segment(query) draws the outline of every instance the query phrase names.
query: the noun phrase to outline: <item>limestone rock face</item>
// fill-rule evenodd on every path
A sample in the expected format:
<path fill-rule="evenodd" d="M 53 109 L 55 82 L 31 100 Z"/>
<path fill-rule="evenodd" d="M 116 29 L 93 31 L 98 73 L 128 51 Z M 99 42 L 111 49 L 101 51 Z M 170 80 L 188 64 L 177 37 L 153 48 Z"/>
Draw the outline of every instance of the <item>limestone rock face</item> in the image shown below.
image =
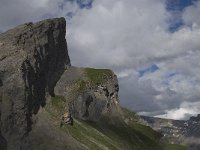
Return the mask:
<path fill-rule="evenodd" d="M 119 102 L 118 95 L 118 91 L 119 89 L 117 77 L 111 70 L 109 70 L 109 74 L 105 74 L 105 79 L 102 79 L 102 82 L 98 84 L 94 83 L 87 74 L 88 73 L 84 70 L 88 70 L 84 68 L 80 68 L 72 67 L 71 68 L 64 72 L 60 79 L 57 83 L 55 89 L 55 94 L 60 96 L 64 96 L 66 100 L 66 107 L 67 105 L 66 111 L 70 112 L 71 116 L 76 118 L 84 120 L 89 120 L 96 121 L 100 120 L 102 116 L 108 116 L 106 117 L 113 116 L 118 116 L 120 112 Z M 97 73 L 99 69 L 91 69 L 91 71 L 97 71 Z M 100 72 L 104 75 L 103 71 Z M 98 78 L 98 75 L 94 76 Z"/>
<path fill-rule="evenodd" d="M 72 118 L 96 121 L 100 120 L 102 116 L 111 117 L 119 115 L 120 109 L 118 102 L 118 92 L 119 88 L 116 75 L 110 70 L 106 69 L 80 68 L 71 66 L 65 37 L 66 29 L 66 23 L 64 18 L 58 18 L 41 21 L 36 23 L 27 23 L 19 26 L 4 33 L 0 33 L 0 150 L 23 150 L 64 149 L 68 147 L 72 149 L 83 149 L 76 144 L 67 144 L 70 143 L 80 143 L 69 135 L 62 132 L 62 124 L 65 128 L 66 123 L 72 125 L 77 121 Z"/>
<path fill-rule="evenodd" d="M 97 86 L 92 87 L 87 89 L 77 97 L 77 99 L 70 104 L 70 110 L 72 111 L 72 115 L 76 117 L 76 118 L 80 118 L 86 120 L 98 121 L 103 116 L 115 116 L 119 115 L 119 107 L 118 102 L 119 104 L 118 95 L 118 84 L 116 76 L 113 74 L 111 77 L 101 84 Z"/>
<path fill-rule="evenodd" d="M 23 143 L 18 141 L 23 140 L 31 129 L 32 121 L 32 114 L 37 114 L 40 107 L 45 105 L 45 94 L 54 95 L 54 86 L 68 65 L 70 67 L 70 60 L 68 54 L 67 46 L 65 38 L 66 23 L 64 18 L 58 18 L 56 19 L 50 19 L 35 23 L 29 23 L 21 25 L 4 33 L 0 33 L 0 149 L 3 150 L 7 148 L 12 150 L 19 149 Z"/>

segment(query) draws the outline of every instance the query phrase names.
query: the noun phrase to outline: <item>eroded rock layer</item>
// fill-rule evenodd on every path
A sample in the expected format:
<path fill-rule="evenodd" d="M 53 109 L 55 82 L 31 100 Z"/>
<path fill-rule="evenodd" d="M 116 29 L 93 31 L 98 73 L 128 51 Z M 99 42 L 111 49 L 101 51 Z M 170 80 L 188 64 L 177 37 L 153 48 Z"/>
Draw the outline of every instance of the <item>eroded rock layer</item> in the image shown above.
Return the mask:
<path fill-rule="evenodd" d="M 66 23 L 64 18 L 58 18 L 56 19 L 50 19 L 35 23 L 29 23 L 21 25 L 4 33 L 0 33 L 0 119 L 0 137 L 1 149 L 19 149 L 23 144 L 23 140 L 31 129 L 32 123 L 32 114 L 37 114 L 40 107 L 45 105 L 45 94 L 54 95 L 54 86 L 64 71 L 70 64 L 70 60 L 68 54 L 67 46 L 65 38 Z"/>
<path fill-rule="evenodd" d="M 111 117 L 118 117 L 120 114 L 120 108 L 119 104 L 118 93 L 119 87 L 117 77 L 111 70 L 107 69 L 80 68 L 75 67 L 71 67 L 71 68 L 65 71 L 61 77 L 61 78 L 57 83 L 55 89 L 55 94 L 59 96 L 63 96 L 66 101 L 66 109 L 73 117 L 78 118 L 84 120 L 89 120 L 96 121 L 100 120 L 102 116 Z"/>

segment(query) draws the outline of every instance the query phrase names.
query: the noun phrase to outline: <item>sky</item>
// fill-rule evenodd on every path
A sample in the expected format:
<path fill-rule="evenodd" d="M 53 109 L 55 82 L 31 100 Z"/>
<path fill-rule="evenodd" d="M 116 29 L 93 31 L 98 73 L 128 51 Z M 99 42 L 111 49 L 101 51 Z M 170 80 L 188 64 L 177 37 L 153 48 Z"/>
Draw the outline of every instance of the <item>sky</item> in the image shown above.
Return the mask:
<path fill-rule="evenodd" d="M 67 41 L 72 65 L 83 67 L 110 68 L 117 74 L 120 87 L 119 95 L 121 105 L 139 113 L 138 114 L 158 117 L 176 119 L 188 119 L 189 117 L 200 113 L 200 16 L 200 1 L 196 0 L 34 0 L 30 1 L 24 0 L 0 0 L 0 33 L 6 30 L 22 23 L 56 17 L 65 17 L 67 21 L 67 33 L 66 37 Z"/>

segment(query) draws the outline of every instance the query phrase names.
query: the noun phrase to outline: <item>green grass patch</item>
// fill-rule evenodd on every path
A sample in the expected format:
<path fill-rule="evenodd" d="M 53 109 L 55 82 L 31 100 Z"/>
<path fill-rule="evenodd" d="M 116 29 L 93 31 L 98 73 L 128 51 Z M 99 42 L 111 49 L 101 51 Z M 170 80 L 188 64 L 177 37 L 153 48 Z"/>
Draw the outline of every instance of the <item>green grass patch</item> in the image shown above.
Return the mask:
<path fill-rule="evenodd" d="M 87 122 L 74 119 L 74 123 L 73 126 L 65 124 L 62 126 L 61 127 L 59 123 L 62 115 L 65 110 L 65 106 L 66 102 L 65 98 L 61 96 L 54 96 L 56 97 L 52 97 L 49 103 L 45 106 L 45 110 L 47 111 L 54 123 L 57 122 L 57 127 L 60 131 L 61 130 L 67 134 L 72 136 L 75 139 L 84 145 L 89 149 L 94 150 L 92 149 L 99 150 L 107 149 L 112 150 L 119 150 L 116 145 L 117 145 L 114 141 L 105 135 L 100 132 L 92 126 L 89 124 Z"/>
<path fill-rule="evenodd" d="M 155 141 L 159 141 L 161 138 L 162 136 L 163 135 L 155 131 L 151 128 L 148 126 L 143 125 L 138 123 L 135 123 L 133 126 L 133 128 L 137 131 L 138 131 L 142 133 L 150 139 L 151 139 Z"/>
<path fill-rule="evenodd" d="M 55 95 L 57 96 L 51 97 L 50 102 L 46 104 L 45 108 L 49 114 L 55 117 L 60 116 L 65 112 L 66 102 L 65 98 L 63 96 L 59 96 Z"/>
<path fill-rule="evenodd" d="M 92 149 L 99 150 L 105 149 L 114 150 L 118 150 L 118 149 L 115 145 L 115 144 L 110 138 L 103 134 L 98 131 L 98 130 L 91 126 L 86 122 L 75 120 L 74 119 L 74 124 L 73 126 L 65 125 L 62 128 L 62 130 L 68 134 L 69 134 L 74 138 L 83 144 L 87 147 L 92 150 Z"/>
<path fill-rule="evenodd" d="M 107 136 L 111 139 L 117 143 L 117 147 L 120 149 L 135 150 L 146 150 L 144 149 L 153 150 L 161 150 L 163 149 L 159 142 L 161 135 L 157 135 L 157 132 L 156 132 L 150 128 L 149 127 L 138 124 L 136 125 L 138 126 L 132 126 L 128 125 L 121 121 L 117 120 L 115 122 L 111 121 L 107 120 L 109 119 L 103 118 L 105 119 L 100 122 L 102 123 L 89 122 L 89 124 L 95 128 L 100 132 Z"/>
<path fill-rule="evenodd" d="M 187 150 L 187 147 L 182 145 L 174 144 L 168 144 L 166 150 Z"/>
<path fill-rule="evenodd" d="M 87 85 L 86 81 L 82 80 L 83 79 L 78 79 L 75 84 L 79 85 L 78 86 L 77 92 L 78 91 L 79 92 L 83 92 L 85 89 L 86 91 Z"/>
<path fill-rule="evenodd" d="M 121 107 L 122 110 L 125 118 L 133 118 L 137 117 L 137 114 L 134 112 L 128 110 L 127 108 Z"/>
<path fill-rule="evenodd" d="M 112 72 L 111 70 L 107 69 L 97 69 L 89 68 L 85 68 L 84 70 L 87 76 L 93 84 L 98 85 L 104 82 L 109 78 L 111 77 L 113 73 Z"/>
<path fill-rule="evenodd" d="M 106 149 L 111 150 L 147 150 L 145 149 L 152 150 L 163 150 L 162 146 L 161 146 L 159 141 L 161 137 L 161 135 L 150 128 L 150 127 L 135 123 L 136 124 L 128 124 L 124 123 L 122 119 L 116 118 L 108 118 L 104 117 L 98 122 L 86 121 L 82 121 L 74 119 L 74 123 L 73 126 L 67 125 L 59 126 L 60 116 L 64 113 L 65 105 L 66 101 L 64 97 L 60 96 L 56 96 L 51 98 L 51 100 L 45 108 L 51 117 L 53 122 L 57 122 L 57 128 L 62 131 L 66 134 L 71 135 L 75 139 L 84 145 L 89 149 L 102 150 Z M 126 111 L 127 115 L 133 117 L 135 113 L 130 113 L 132 112 Z M 184 148 L 180 150 L 185 150 Z"/>
<path fill-rule="evenodd" d="M 62 96 L 53 96 L 55 97 L 51 97 L 51 103 L 53 106 L 58 108 L 59 109 L 63 109 L 64 107 L 63 103 L 64 104 L 66 102 L 64 97 Z"/>

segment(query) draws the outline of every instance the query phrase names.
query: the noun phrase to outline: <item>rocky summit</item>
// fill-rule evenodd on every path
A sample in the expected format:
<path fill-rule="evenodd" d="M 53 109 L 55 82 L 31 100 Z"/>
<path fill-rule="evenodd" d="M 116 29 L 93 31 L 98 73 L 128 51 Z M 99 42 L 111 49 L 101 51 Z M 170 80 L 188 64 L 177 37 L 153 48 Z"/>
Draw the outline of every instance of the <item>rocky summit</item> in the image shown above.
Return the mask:
<path fill-rule="evenodd" d="M 0 34 L 0 68 L 1 96 L 0 103 L 1 121 L 0 119 L 1 127 L 1 136 L 7 143 L 8 149 L 20 149 L 21 143 L 18 141 L 24 138 L 30 130 L 33 122 L 32 118 L 32 114 L 37 114 L 40 107 L 45 105 L 45 94 L 54 95 L 54 86 L 64 71 L 70 64 L 65 37 L 66 22 L 64 18 L 59 19 L 47 20 L 36 23 L 26 23 L 8 31 Z"/>
<path fill-rule="evenodd" d="M 24 24 L 0 34 L 0 150 L 87 150 L 89 149 L 110 150 L 170 150 L 173 148 L 177 148 L 181 150 L 185 150 L 187 147 L 170 144 L 167 140 L 163 140 L 163 135 L 149 127 L 141 123 L 137 114 L 120 107 L 118 94 L 119 88 L 117 77 L 114 72 L 108 69 L 80 68 L 71 66 L 66 40 L 66 22 L 64 18 L 55 18 L 33 23 L 28 23 Z"/>

